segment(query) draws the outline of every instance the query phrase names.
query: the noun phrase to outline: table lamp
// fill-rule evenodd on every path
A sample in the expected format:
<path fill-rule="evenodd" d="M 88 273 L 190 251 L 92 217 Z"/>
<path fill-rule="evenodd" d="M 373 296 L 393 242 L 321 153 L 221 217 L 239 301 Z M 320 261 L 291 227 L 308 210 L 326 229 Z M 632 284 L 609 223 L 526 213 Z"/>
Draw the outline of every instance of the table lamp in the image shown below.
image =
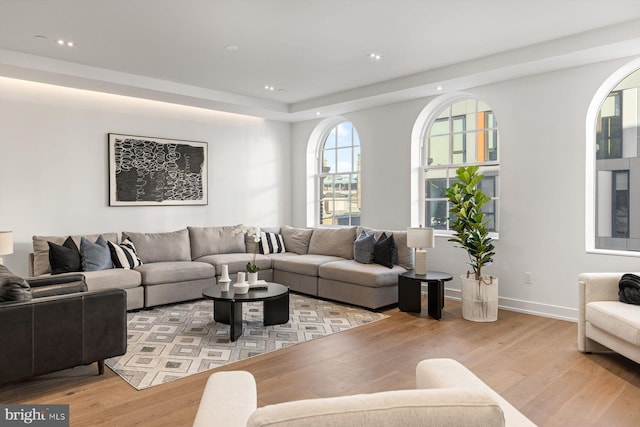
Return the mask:
<path fill-rule="evenodd" d="M 13 237 L 11 231 L 0 231 L 0 255 L 5 255 L 13 253 Z M 3 260 L 0 256 L 0 264 L 3 264 Z"/>
<path fill-rule="evenodd" d="M 417 275 L 427 275 L 427 254 L 425 249 L 435 247 L 434 229 L 429 227 L 421 227 L 411 227 L 407 229 L 407 246 L 415 249 L 415 265 L 414 270 Z"/>

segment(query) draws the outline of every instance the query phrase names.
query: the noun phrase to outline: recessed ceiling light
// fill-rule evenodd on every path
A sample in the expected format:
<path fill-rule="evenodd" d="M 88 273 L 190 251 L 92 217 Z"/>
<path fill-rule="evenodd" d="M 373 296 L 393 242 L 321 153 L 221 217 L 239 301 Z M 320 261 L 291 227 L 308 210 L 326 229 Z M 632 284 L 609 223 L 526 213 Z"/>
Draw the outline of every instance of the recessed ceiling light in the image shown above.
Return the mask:
<path fill-rule="evenodd" d="M 442 91 L 443 89 L 443 87 L 441 86 L 437 86 L 436 90 L 438 91 Z"/>
<path fill-rule="evenodd" d="M 239 50 L 239 46 L 237 45 L 232 44 L 230 45 L 226 45 L 225 48 L 228 51 L 235 51 Z"/>
<path fill-rule="evenodd" d="M 275 87 L 271 85 L 265 85 L 264 88 L 265 90 L 274 91 L 275 89 Z"/>
<path fill-rule="evenodd" d="M 316 116 L 320 116 L 322 114 L 318 111 L 314 114 L 316 114 Z"/>
<path fill-rule="evenodd" d="M 370 59 L 378 61 L 381 60 L 382 56 L 380 54 L 372 52 L 372 53 L 369 54 L 369 57 Z"/>
<path fill-rule="evenodd" d="M 70 41 L 66 41 L 62 39 L 58 39 L 56 42 L 58 45 L 63 46 L 72 47 L 74 46 L 74 42 Z"/>

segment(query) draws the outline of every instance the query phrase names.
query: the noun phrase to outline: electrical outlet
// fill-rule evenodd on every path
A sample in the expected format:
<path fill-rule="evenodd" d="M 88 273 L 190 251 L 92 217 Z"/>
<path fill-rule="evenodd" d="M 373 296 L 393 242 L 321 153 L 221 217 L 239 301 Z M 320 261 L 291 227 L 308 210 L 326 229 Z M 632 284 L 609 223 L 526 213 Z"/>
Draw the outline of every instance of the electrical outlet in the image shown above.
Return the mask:
<path fill-rule="evenodd" d="M 532 272 L 525 272 L 524 275 L 524 283 L 528 285 L 532 285 L 533 283 Z"/>

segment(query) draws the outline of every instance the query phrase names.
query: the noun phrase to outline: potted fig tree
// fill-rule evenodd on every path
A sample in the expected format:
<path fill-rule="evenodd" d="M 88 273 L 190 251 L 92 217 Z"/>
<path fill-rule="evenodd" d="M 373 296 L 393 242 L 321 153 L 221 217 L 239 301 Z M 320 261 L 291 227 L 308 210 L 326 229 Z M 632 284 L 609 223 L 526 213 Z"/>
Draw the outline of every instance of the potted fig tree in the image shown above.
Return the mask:
<path fill-rule="evenodd" d="M 454 231 L 454 235 L 449 241 L 466 250 L 469 258 L 468 264 L 472 269 L 461 277 L 462 285 L 462 304 L 463 318 L 473 321 L 484 322 L 496 321 L 498 312 L 498 278 L 483 273 L 483 268 L 491 264 L 495 255 L 493 241 L 489 233 L 486 216 L 482 211 L 483 206 L 491 200 L 478 186 L 484 176 L 478 172 L 479 166 L 459 167 L 456 172 L 458 181 L 446 190 L 446 196 L 450 203 L 450 213 L 454 215 L 450 220 L 450 229 Z"/>

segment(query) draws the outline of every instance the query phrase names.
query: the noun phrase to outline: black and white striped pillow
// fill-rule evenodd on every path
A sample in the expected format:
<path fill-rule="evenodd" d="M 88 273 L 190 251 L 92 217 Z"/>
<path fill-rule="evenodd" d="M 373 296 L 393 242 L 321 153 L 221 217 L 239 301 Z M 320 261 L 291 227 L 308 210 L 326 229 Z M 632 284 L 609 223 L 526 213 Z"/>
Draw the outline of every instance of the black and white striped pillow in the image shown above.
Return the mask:
<path fill-rule="evenodd" d="M 261 232 L 260 235 L 261 239 L 260 244 L 263 254 L 276 253 L 281 253 L 285 252 L 284 241 L 282 235 L 275 233 L 265 232 Z"/>
<path fill-rule="evenodd" d="M 132 241 L 127 238 L 120 245 L 108 242 L 112 260 L 115 268 L 131 269 L 143 264 L 141 260 L 138 258 L 135 247 Z"/>

